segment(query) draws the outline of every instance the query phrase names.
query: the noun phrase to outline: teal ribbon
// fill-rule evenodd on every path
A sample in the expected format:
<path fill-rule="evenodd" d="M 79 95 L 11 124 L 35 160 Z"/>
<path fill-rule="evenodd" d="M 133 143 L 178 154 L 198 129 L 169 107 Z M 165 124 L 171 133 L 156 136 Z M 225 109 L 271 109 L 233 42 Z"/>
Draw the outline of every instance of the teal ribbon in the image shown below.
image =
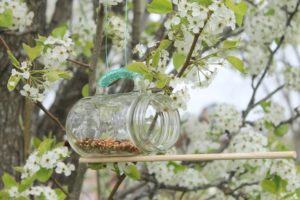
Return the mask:
<path fill-rule="evenodd" d="M 97 84 L 101 87 L 105 88 L 110 86 L 111 85 L 116 81 L 120 79 L 133 79 L 139 77 L 143 77 L 141 74 L 134 72 L 128 70 L 124 68 L 118 68 L 120 69 L 115 69 L 110 71 L 102 76 L 97 82 Z"/>

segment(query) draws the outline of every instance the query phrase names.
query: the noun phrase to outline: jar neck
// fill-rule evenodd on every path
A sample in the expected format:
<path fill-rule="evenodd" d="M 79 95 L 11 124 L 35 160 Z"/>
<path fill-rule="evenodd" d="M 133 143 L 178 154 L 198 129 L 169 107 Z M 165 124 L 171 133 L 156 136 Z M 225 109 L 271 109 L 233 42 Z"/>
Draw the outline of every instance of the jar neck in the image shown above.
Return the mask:
<path fill-rule="evenodd" d="M 179 120 L 179 116 L 177 110 L 171 110 L 169 107 L 171 101 L 168 97 L 160 94 L 155 94 L 141 93 L 132 103 L 128 113 L 127 120 L 127 128 L 136 146 L 145 152 L 162 152 L 171 147 L 176 141 L 179 135 L 179 129 L 178 129 L 180 121 Z M 177 124 L 173 127 L 172 124 Z"/>

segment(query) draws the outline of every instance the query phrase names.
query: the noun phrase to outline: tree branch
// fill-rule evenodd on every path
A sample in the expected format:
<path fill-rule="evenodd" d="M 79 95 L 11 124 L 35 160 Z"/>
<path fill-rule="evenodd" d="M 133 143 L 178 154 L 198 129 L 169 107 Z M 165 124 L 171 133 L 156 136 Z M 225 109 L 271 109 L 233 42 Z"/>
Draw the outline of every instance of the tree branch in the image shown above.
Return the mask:
<path fill-rule="evenodd" d="M 282 85 L 278 87 L 273 91 L 260 100 L 255 103 L 253 103 L 244 111 L 244 115 L 247 116 L 250 111 L 254 108 L 259 105 L 263 102 L 269 99 L 275 94 L 284 88 L 284 85 Z"/>
<path fill-rule="evenodd" d="M 50 112 L 45 108 L 41 102 L 36 102 L 35 105 L 37 105 L 43 112 L 44 110 L 44 113 L 54 121 L 65 133 L 66 131 L 66 130 L 64 126 L 57 117 L 56 117 Z"/>
<path fill-rule="evenodd" d="M 251 109 L 248 109 L 253 106 L 258 89 L 263 81 L 266 75 L 270 68 L 274 57 L 277 52 L 283 43 L 285 38 L 285 35 L 283 35 L 280 39 L 275 49 L 270 51 L 272 52 L 271 53 L 268 60 L 267 64 L 263 73 L 259 79 L 256 85 L 253 89 L 252 95 L 246 109 L 247 110 L 243 112 L 243 119 L 247 119 L 246 118 L 249 113 Z M 291 22 L 293 18 L 297 12 L 299 7 L 300 1 L 300 0 L 298 0 L 295 10 L 291 13 L 287 20 L 286 25 L 286 27 L 290 26 Z"/>
<path fill-rule="evenodd" d="M 96 91 L 96 86 L 97 72 L 96 68 L 97 70 L 98 59 L 101 53 L 102 42 L 103 38 L 103 30 L 104 12 L 104 7 L 100 5 L 97 15 L 96 36 L 94 40 L 94 47 L 92 56 L 91 61 L 91 63 L 90 68 L 91 66 L 91 71 L 89 77 L 90 95 L 93 95 Z"/>
<path fill-rule="evenodd" d="M 190 49 L 184 64 L 183 65 L 183 66 L 177 75 L 177 77 L 182 77 L 182 76 L 189 65 L 190 63 L 190 59 L 191 59 L 195 48 L 197 44 L 198 40 L 206 25 L 209 19 L 210 19 L 211 14 L 209 11 L 207 19 L 205 21 L 203 26 L 200 30 L 199 33 L 195 34 L 194 37 L 193 42 Z"/>
<path fill-rule="evenodd" d="M 55 178 L 51 177 L 51 179 L 58 188 L 69 198 L 71 196 L 69 194 L 64 188 Z"/>
<path fill-rule="evenodd" d="M 141 22 L 143 11 L 143 6 L 144 2 L 140 0 L 133 0 L 133 14 L 132 31 L 132 38 L 131 47 L 133 48 L 138 44 L 140 40 L 141 28 Z M 132 58 L 134 59 L 138 58 L 134 55 L 132 55 Z"/>
<path fill-rule="evenodd" d="M 114 196 L 117 191 L 119 187 L 126 177 L 125 173 L 124 175 L 123 173 L 122 175 L 118 177 L 118 180 L 115 185 L 108 198 L 108 200 L 113 200 Z"/>
<path fill-rule="evenodd" d="M 91 66 L 90 65 L 76 60 L 70 59 L 69 58 L 66 60 L 77 65 L 81 66 L 90 70 L 91 70 Z"/>

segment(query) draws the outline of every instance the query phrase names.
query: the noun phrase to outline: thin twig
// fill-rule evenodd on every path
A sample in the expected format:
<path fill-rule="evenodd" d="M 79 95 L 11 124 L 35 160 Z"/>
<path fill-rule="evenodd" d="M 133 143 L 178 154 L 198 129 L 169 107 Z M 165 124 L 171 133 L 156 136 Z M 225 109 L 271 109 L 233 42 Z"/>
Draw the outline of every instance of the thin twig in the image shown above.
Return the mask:
<path fill-rule="evenodd" d="M 177 77 L 182 77 L 182 76 L 189 65 L 190 63 L 190 59 L 191 59 L 195 48 L 197 44 L 198 40 L 206 25 L 209 20 L 209 19 L 211 15 L 211 13 L 208 13 L 208 16 L 204 23 L 204 26 L 200 29 L 199 33 L 195 34 L 194 37 L 193 42 L 190 49 L 184 64 L 183 65 L 181 69 L 177 75 Z"/>
<path fill-rule="evenodd" d="M 0 36 L 0 39 L 2 43 L 5 47 L 7 50 L 8 51 L 10 51 L 10 49 L 6 42 L 3 38 L 4 37 Z"/>
<path fill-rule="evenodd" d="M 86 68 L 91 69 L 91 66 L 89 64 L 83 63 L 79 61 L 67 58 L 69 59 L 66 60 L 70 62 L 78 65 Z"/>
<path fill-rule="evenodd" d="M 296 109 L 298 108 L 294 109 L 296 113 L 295 115 L 290 118 L 286 120 L 281 122 L 278 126 L 278 127 L 284 124 L 291 124 L 292 123 L 300 117 L 300 113 L 298 109 Z"/>
<path fill-rule="evenodd" d="M 244 115 L 247 116 L 250 111 L 251 110 L 262 103 L 263 102 L 269 99 L 275 94 L 284 88 L 284 85 L 282 85 L 278 87 L 273 91 L 260 100 L 255 103 L 253 103 L 247 108 L 248 109 L 244 111 Z"/>
<path fill-rule="evenodd" d="M 253 91 L 249 102 L 246 109 L 243 113 L 243 119 L 247 119 L 246 118 L 249 113 L 251 109 L 248 108 L 252 107 L 255 102 L 255 99 L 258 89 L 259 88 L 271 66 L 273 59 L 275 55 L 280 48 L 284 41 L 285 37 L 285 35 L 283 35 L 280 39 L 275 49 L 270 51 L 272 52 L 271 53 L 268 60 L 267 64 L 263 73 L 259 79 L 256 85 L 253 89 Z M 295 10 L 291 13 L 286 23 L 286 27 L 290 26 L 292 20 L 294 16 L 297 12 L 300 2 L 300 0 L 298 0 Z"/>
<path fill-rule="evenodd" d="M 63 187 L 55 178 L 51 177 L 51 179 L 58 188 L 69 198 L 70 195 Z"/>
<path fill-rule="evenodd" d="M 126 177 L 126 175 L 124 174 L 120 176 L 119 175 L 118 180 L 110 194 L 108 198 L 108 200 L 113 200 L 114 198 L 114 196 L 117 191 L 119 187 Z"/>
<path fill-rule="evenodd" d="M 65 133 L 66 130 L 64 126 L 57 117 L 56 117 L 44 107 L 42 103 L 37 101 L 35 104 L 36 105 L 43 111 L 44 111 L 44 113 L 54 121 Z"/>

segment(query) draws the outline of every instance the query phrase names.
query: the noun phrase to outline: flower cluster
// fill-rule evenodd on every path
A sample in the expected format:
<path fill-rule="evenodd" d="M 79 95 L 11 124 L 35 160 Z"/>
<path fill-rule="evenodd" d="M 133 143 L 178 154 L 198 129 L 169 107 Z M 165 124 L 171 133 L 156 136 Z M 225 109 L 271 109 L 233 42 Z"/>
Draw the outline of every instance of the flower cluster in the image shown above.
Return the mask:
<path fill-rule="evenodd" d="M 207 181 L 203 175 L 198 171 L 194 169 L 190 168 L 179 168 L 177 167 L 181 165 L 178 163 L 174 163 L 163 162 L 159 163 L 147 163 L 147 166 L 150 174 L 155 174 L 156 180 L 157 178 L 158 182 L 163 183 L 167 185 L 171 185 L 185 187 L 191 189 L 195 188 L 195 187 L 203 185 L 207 183 Z"/>
<path fill-rule="evenodd" d="M 68 163 L 67 165 L 63 162 L 70 154 L 68 148 L 63 146 L 60 144 L 56 144 L 54 139 L 49 138 L 45 138 L 44 141 L 40 141 L 39 139 L 35 138 L 34 147 L 35 147 L 35 151 L 29 155 L 24 166 L 22 167 L 16 167 L 16 170 L 21 173 L 21 180 L 19 184 L 13 177 L 8 174 L 4 174 L 5 179 L 3 177 L 5 188 L 1 190 L 1 194 L 7 196 L 7 199 L 38 199 L 55 200 L 65 198 L 60 194 L 64 192 L 59 189 L 54 189 L 46 185 L 34 185 L 38 181 L 44 183 L 50 180 L 51 176 L 53 175 L 54 171 L 59 174 L 63 174 L 65 176 L 70 176 L 71 172 L 75 170 L 75 165 Z"/>
<path fill-rule="evenodd" d="M 130 37 L 129 34 L 130 30 L 126 30 L 126 23 L 124 19 L 118 16 L 114 16 L 116 15 L 109 17 L 107 26 L 106 27 L 106 34 L 110 37 L 112 41 L 114 46 L 118 48 L 124 48 L 126 39 L 128 41 Z"/>
<path fill-rule="evenodd" d="M 43 197 L 47 200 L 54 200 L 58 199 L 58 196 L 55 191 L 51 187 L 47 186 L 34 186 L 25 191 L 21 192 L 18 191 L 18 187 L 14 186 L 13 185 L 8 191 L 10 197 L 14 199 L 20 199 L 18 198 L 26 199 L 30 199 L 31 196 L 38 197 Z"/>
<path fill-rule="evenodd" d="M 287 186 L 287 192 L 293 192 L 297 189 L 300 188 L 300 177 L 295 166 L 295 163 L 291 160 L 273 160 L 270 169 L 270 173 L 271 175 L 274 174 L 279 176 L 284 179 L 288 181 Z"/>
<path fill-rule="evenodd" d="M 21 177 L 23 179 L 33 175 L 41 169 L 53 169 L 55 168 L 56 173 L 61 174 L 65 174 L 63 175 L 68 176 L 72 173 L 71 172 L 75 170 L 75 168 L 73 164 L 66 164 L 62 162 L 63 160 L 69 156 L 69 152 L 67 147 L 61 147 L 48 151 L 40 156 L 38 152 L 34 152 L 30 155 L 25 164 L 23 170 Z"/>
<path fill-rule="evenodd" d="M 292 90 L 300 91 L 300 69 L 295 67 L 287 67 L 284 72 L 285 83 L 285 87 Z"/>
<path fill-rule="evenodd" d="M 72 53 L 73 43 L 72 39 L 68 37 L 68 34 L 64 34 L 66 35 L 62 38 L 59 38 L 51 36 L 48 37 L 44 42 L 45 49 L 40 58 L 40 61 L 44 64 L 45 68 L 59 68 L 65 65 L 65 63 L 67 59 L 71 54 Z"/>
<path fill-rule="evenodd" d="M 34 15 L 35 14 L 31 11 L 29 11 L 29 9 L 25 2 L 24 2 L 21 0 L 1 0 L 0 3 L 0 15 L 6 12 L 11 12 L 12 16 L 12 19 L 10 19 L 12 22 L 10 26 L 7 28 L 14 31 L 23 32 L 31 25 Z"/>
<path fill-rule="evenodd" d="M 246 34 L 248 35 L 252 42 L 260 43 L 261 44 L 266 43 L 270 43 L 275 39 L 280 37 L 284 34 L 286 27 L 285 22 L 286 24 L 286 16 L 285 12 L 281 9 L 277 7 L 268 7 L 262 10 L 259 10 L 246 18 L 246 20 L 245 25 L 246 23 L 245 30 Z"/>
<path fill-rule="evenodd" d="M 250 129 L 251 130 L 245 130 L 240 133 L 232 140 L 230 145 L 226 151 L 229 152 L 235 153 L 240 152 L 264 152 L 268 151 L 267 147 L 268 143 L 268 140 L 266 136 L 262 135 L 262 134 Z M 241 173 L 242 173 L 248 168 L 252 168 L 256 170 L 251 171 L 252 177 L 254 173 L 257 177 L 253 180 L 257 182 L 257 179 L 263 179 L 265 176 L 267 171 L 270 164 L 268 160 L 260 160 L 255 159 L 253 160 L 243 160 L 229 161 L 228 165 L 228 169 L 233 170 L 235 170 Z M 251 180 L 251 176 L 247 177 L 248 181 Z"/>
<path fill-rule="evenodd" d="M 34 102 L 43 100 L 46 90 L 50 87 L 52 83 L 61 78 L 69 79 L 71 76 L 70 72 L 66 71 L 62 68 L 65 64 L 68 58 L 72 52 L 72 48 L 73 44 L 72 40 L 66 35 L 62 38 L 51 36 L 47 38 L 40 36 L 37 40 L 35 47 L 31 47 L 25 44 L 23 45 L 25 53 L 28 55 L 28 59 L 20 63 L 13 55 L 11 52 L 10 58 L 12 63 L 14 67 L 11 72 L 11 76 L 8 82 L 7 86 L 10 91 L 14 90 L 21 80 L 24 84 L 20 92 L 24 96 L 29 98 Z M 36 59 L 45 66 L 42 67 L 44 68 L 38 69 L 34 67 Z"/>
<path fill-rule="evenodd" d="M 189 95 L 185 80 L 176 77 L 172 77 L 170 82 L 169 84 L 173 89 L 172 93 L 170 96 L 173 101 L 171 107 L 174 109 L 180 108 L 185 110 L 187 105 L 187 103 L 190 97 L 190 95 Z"/>
<path fill-rule="evenodd" d="M 210 128 L 209 124 L 205 122 L 199 122 L 199 121 L 196 116 L 191 116 L 186 123 L 183 124 L 183 129 L 185 134 L 186 133 L 191 142 L 188 146 L 187 152 L 190 153 L 206 153 L 212 151 L 210 150 L 215 150 L 219 148 L 220 147 L 220 143 L 212 140 L 209 136 Z"/>
<path fill-rule="evenodd" d="M 29 85 L 30 84 L 25 84 L 21 90 L 20 93 L 21 95 L 29 98 L 33 100 L 34 101 L 42 101 L 44 99 L 44 95 L 45 95 L 42 91 L 41 93 L 39 89 Z"/>
<path fill-rule="evenodd" d="M 256 75 L 260 74 L 267 65 L 268 59 L 270 55 L 270 53 L 267 47 L 262 45 L 257 44 L 253 44 L 251 45 L 247 45 L 245 53 L 245 59 L 247 63 L 247 73 L 250 75 Z M 270 71 L 273 71 L 271 68 Z"/>
<path fill-rule="evenodd" d="M 273 102 L 269 102 L 271 103 L 265 107 L 264 108 L 264 114 L 263 121 L 267 123 L 270 123 L 275 126 L 279 125 L 280 123 L 281 122 L 285 120 L 285 111 L 284 107 L 283 107 L 277 103 Z"/>
<path fill-rule="evenodd" d="M 295 0 L 287 0 L 283 1 L 279 0 L 267 0 L 269 1 L 269 5 L 283 9 L 285 9 L 289 12 L 293 12 L 296 8 L 297 2 L 299 1 Z"/>
<path fill-rule="evenodd" d="M 175 0 L 172 2 L 178 6 L 178 12 L 170 19 L 165 23 L 165 27 L 168 29 L 168 35 L 170 40 L 188 40 L 189 35 L 185 32 L 189 32 L 192 34 L 196 34 L 203 30 L 205 34 L 218 35 L 216 34 L 222 33 L 225 27 L 231 27 L 231 29 L 235 29 L 235 17 L 233 11 L 229 9 L 225 6 L 223 2 L 219 1 L 213 1 L 213 3 L 207 7 L 202 6 L 195 2 L 190 2 L 186 0 L 180 1 Z"/>
<path fill-rule="evenodd" d="M 242 124 L 242 117 L 241 112 L 237 111 L 235 107 L 230 105 L 223 104 L 219 104 L 212 108 L 212 109 L 208 114 L 208 118 L 211 125 L 211 132 L 212 136 L 218 137 L 226 133 L 234 133 L 238 132 Z"/>

